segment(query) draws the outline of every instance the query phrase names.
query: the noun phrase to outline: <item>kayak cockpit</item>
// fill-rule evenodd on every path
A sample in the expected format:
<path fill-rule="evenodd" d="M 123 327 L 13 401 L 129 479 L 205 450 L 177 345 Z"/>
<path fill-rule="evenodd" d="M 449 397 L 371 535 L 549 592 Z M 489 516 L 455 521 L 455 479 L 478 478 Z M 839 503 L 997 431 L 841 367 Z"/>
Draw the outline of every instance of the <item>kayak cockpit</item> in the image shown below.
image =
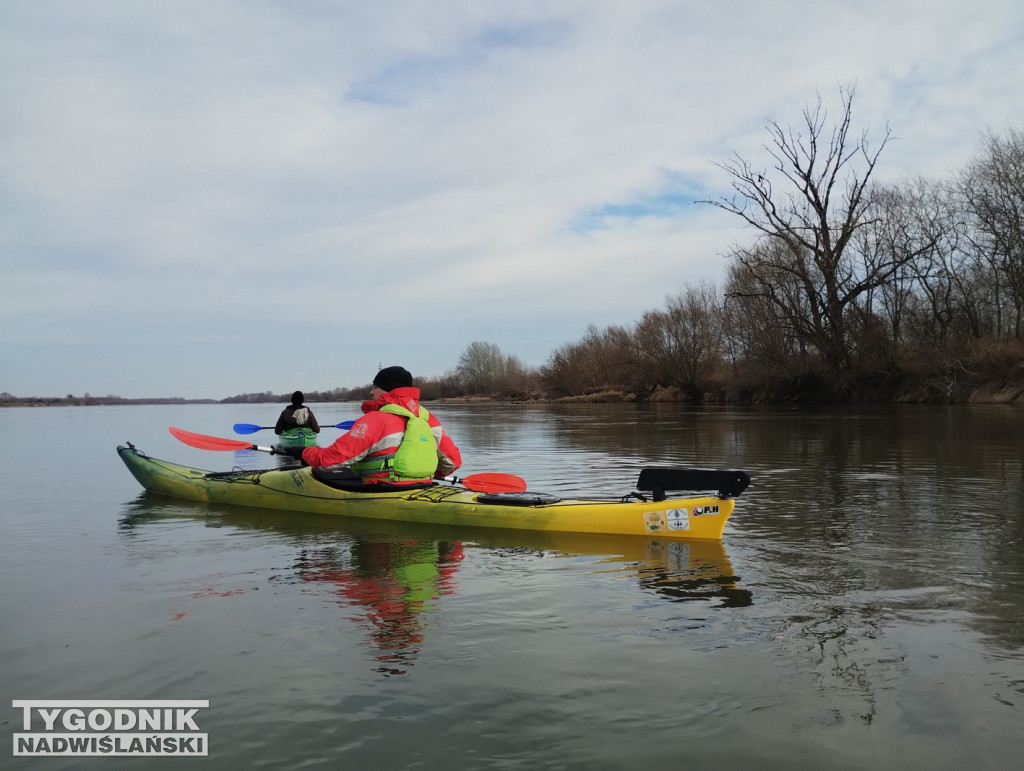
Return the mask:
<path fill-rule="evenodd" d="M 365 484 L 357 474 L 348 468 L 336 469 L 314 468 L 310 470 L 312 477 L 319 482 L 335 489 L 356 493 L 377 493 L 386 492 L 390 493 L 414 491 L 429 488 L 436 485 L 436 482 L 430 481 L 415 484 L 399 485 L 390 485 L 385 483 Z"/>

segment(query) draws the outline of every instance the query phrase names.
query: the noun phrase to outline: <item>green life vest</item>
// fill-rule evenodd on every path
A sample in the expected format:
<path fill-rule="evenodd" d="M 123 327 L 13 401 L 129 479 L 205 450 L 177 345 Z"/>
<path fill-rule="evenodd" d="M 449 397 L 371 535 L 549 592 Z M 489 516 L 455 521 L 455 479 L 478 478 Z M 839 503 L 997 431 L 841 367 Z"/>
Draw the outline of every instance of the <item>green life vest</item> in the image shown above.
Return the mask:
<path fill-rule="evenodd" d="M 394 414 L 406 419 L 406 426 L 402 441 L 393 458 L 388 459 L 382 464 L 371 461 L 358 463 L 355 469 L 362 474 L 378 470 L 388 470 L 390 482 L 426 479 L 432 478 L 438 466 L 437 443 L 428 421 L 430 416 L 425 408 L 419 406 L 419 415 L 415 415 L 409 410 L 395 404 L 386 404 L 379 411 Z"/>

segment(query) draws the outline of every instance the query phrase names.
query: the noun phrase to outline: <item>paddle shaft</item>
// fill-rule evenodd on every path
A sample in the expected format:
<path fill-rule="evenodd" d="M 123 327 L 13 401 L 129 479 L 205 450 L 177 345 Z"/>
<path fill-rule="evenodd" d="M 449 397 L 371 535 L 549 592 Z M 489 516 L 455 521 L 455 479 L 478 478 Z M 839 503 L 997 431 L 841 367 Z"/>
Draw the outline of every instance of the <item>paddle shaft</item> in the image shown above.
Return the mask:
<path fill-rule="evenodd" d="M 261 426 L 254 424 L 238 423 L 233 426 L 234 433 L 243 434 L 250 434 L 262 430 L 274 429 L 276 427 L 266 426 Z M 351 428 L 355 421 L 349 420 L 325 427 L 347 430 Z"/>
<path fill-rule="evenodd" d="M 252 444 L 243 441 L 209 436 L 187 431 L 169 426 L 170 433 L 180 441 L 190 446 L 200 449 L 216 451 L 254 450 L 271 454 L 287 454 L 275 447 Z M 447 477 L 443 480 L 455 484 L 460 484 L 467 489 L 477 492 L 524 492 L 527 488 L 526 481 L 520 477 L 508 474 L 486 472 L 461 478 L 453 476 Z"/>

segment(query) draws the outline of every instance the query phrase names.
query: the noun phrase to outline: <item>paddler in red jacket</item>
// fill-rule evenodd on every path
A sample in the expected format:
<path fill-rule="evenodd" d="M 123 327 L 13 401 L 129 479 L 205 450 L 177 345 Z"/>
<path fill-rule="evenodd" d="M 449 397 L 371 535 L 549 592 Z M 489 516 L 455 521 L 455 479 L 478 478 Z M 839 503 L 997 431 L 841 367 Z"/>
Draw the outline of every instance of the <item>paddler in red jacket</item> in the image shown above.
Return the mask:
<path fill-rule="evenodd" d="M 370 400 L 362 403 L 364 415 L 355 422 L 351 429 L 328 447 L 278 447 L 279 451 L 316 468 L 345 469 L 348 473 L 343 475 L 365 485 L 393 487 L 421 486 L 435 479 L 443 479 L 461 466 L 461 456 L 459 450 L 437 418 L 419 405 L 420 389 L 412 387 L 412 375 L 403 367 L 391 366 L 380 370 L 374 378 Z"/>

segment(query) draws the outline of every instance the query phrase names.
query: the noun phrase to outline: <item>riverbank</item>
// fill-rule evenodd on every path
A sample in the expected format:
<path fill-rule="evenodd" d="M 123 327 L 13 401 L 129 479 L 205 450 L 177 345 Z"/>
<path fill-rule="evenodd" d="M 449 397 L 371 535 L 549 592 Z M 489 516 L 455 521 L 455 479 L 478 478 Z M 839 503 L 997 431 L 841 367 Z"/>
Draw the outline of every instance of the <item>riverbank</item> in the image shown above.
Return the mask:
<path fill-rule="evenodd" d="M 431 380 L 423 383 L 423 401 L 461 403 L 489 402 L 502 403 L 618 403 L 629 402 L 715 404 L 999 404 L 1024 405 L 1024 356 L 1015 348 L 1003 348 L 996 354 L 971 358 L 943 358 L 880 370 L 864 370 L 835 373 L 813 367 L 738 365 L 710 373 L 692 390 L 662 385 L 644 390 L 609 384 L 584 393 L 565 395 L 550 390 L 541 376 L 535 376 L 518 392 L 488 395 L 451 394 Z M 168 397 L 133 399 L 117 397 L 30 397 L 23 399 L 7 394 L 0 401 L 0 407 L 101 406 L 148 404 L 204 404 L 235 403 L 236 397 L 221 400 Z M 288 399 L 268 393 L 265 399 L 257 402 L 249 398 L 246 403 L 280 404 Z M 309 401 L 328 402 L 353 402 L 352 398 L 321 398 Z"/>
<path fill-rule="evenodd" d="M 805 404 L 810 405 L 843 404 L 995 404 L 1024 405 L 1024 381 L 971 384 L 943 379 L 895 381 L 881 378 L 877 381 L 859 381 L 840 384 L 830 382 L 816 373 L 804 373 L 800 376 L 745 387 L 724 388 L 695 395 L 673 387 L 659 387 L 642 398 L 631 392 L 611 389 L 592 393 L 558 398 L 532 397 L 521 400 L 526 402 L 593 403 L 639 402 L 659 403 L 748 404 Z M 441 401 L 469 401 L 461 399 Z"/>
<path fill-rule="evenodd" d="M 989 383 L 971 387 L 940 382 L 921 383 L 898 390 L 887 388 L 884 395 L 876 389 L 834 394 L 817 382 L 801 380 L 739 392 L 733 391 L 709 392 L 696 396 L 673 387 L 659 387 L 642 399 L 635 393 L 612 389 L 579 395 L 556 397 L 536 393 L 519 397 L 463 396 L 435 398 L 432 402 L 462 404 L 485 403 L 525 403 L 529 404 L 570 403 L 591 404 L 610 403 L 757 404 L 787 404 L 823 405 L 832 404 L 996 404 L 1024 406 L 1024 381 L 1010 384 Z M 4 402 L 0 407 L 80 407 L 170 404 L 218 404 L 217 400 L 199 400 L 137 399 L 121 402 L 102 402 L 54 399 Z M 265 404 L 277 403 L 272 399 Z"/>

